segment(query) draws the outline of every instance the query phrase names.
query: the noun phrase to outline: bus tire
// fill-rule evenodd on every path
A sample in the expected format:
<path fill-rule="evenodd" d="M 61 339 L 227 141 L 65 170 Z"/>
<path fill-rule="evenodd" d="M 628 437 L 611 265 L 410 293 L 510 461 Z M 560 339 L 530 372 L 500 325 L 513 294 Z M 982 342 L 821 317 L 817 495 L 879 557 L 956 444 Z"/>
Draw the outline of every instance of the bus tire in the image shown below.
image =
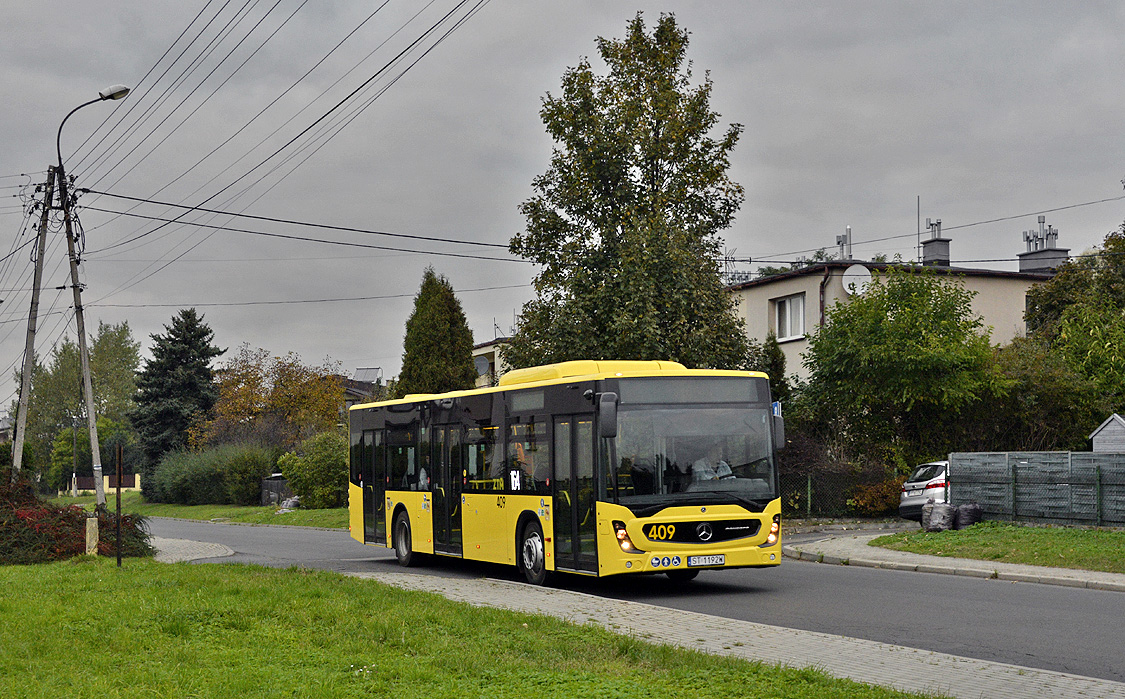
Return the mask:
<path fill-rule="evenodd" d="M 533 519 L 525 525 L 521 533 L 519 552 L 517 558 L 517 564 L 529 584 L 536 585 L 543 585 L 546 581 L 548 576 L 545 561 L 545 545 L 541 525 Z"/>
<path fill-rule="evenodd" d="M 412 549 L 411 529 L 408 515 L 405 511 L 401 511 L 395 517 L 393 530 L 395 555 L 398 563 L 404 567 L 410 567 L 415 563 L 416 557 Z"/>
<path fill-rule="evenodd" d="M 668 570 L 666 574 L 672 583 L 685 583 L 694 579 L 699 573 L 699 569 L 676 569 L 672 570 Z"/>

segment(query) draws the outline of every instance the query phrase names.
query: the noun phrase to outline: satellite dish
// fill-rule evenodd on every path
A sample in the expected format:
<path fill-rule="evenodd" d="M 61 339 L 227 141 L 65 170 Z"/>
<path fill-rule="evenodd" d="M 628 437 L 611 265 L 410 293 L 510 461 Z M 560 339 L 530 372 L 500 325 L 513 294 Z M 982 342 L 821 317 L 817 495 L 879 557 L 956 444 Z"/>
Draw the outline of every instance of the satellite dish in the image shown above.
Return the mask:
<path fill-rule="evenodd" d="M 853 264 L 846 269 L 842 277 L 843 288 L 846 295 L 861 295 L 872 281 L 872 276 L 870 270 L 861 264 Z"/>
<path fill-rule="evenodd" d="M 490 362 L 486 356 L 479 355 L 474 358 L 474 366 L 479 376 L 485 376 L 488 372 Z"/>

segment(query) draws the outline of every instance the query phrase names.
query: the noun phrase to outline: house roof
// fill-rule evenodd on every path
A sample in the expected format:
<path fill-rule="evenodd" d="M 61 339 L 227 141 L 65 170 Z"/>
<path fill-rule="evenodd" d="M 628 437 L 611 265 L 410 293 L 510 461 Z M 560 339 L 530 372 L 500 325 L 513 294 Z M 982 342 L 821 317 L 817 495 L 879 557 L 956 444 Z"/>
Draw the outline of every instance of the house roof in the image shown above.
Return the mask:
<path fill-rule="evenodd" d="M 802 276 L 817 275 L 836 269 L 844 270 L 855 264 L 860 264 L 872 270 L 885 271 L 889 269 L 901 269 L 911 271 L 926 270 L 939 274 L 972 277 L 1007 278 L 1034 281 L 1046 281 L 1053 275 L 1049 272 L 1019 272 L 958 267 L 928 266 L 899 263 L 880 263 L 856 260 L 833 260 L 824 262 L 815 262 L 801 268 L 732 285 L 727 288 L 734 291 L 768 285 L 777 282 Z"/>
<path fill-rule="evenodd" d="M 1092 439 L 1099 434 L 1112 425 L 1117 427 L 1123 431 L 1125 431 L 1125 419 L 1120 415 L 1115 413 L 1108 418 L 1096 429 L 1088 436 L 1088 439 Z"/>
<path fill-rule="evenodd" d="M 508 344 L 510 341 L 510 337 L 503 336 L 497 337 L 495 339 L 473 345 L 473 349 L 475 350 L 496 345 Z"/>

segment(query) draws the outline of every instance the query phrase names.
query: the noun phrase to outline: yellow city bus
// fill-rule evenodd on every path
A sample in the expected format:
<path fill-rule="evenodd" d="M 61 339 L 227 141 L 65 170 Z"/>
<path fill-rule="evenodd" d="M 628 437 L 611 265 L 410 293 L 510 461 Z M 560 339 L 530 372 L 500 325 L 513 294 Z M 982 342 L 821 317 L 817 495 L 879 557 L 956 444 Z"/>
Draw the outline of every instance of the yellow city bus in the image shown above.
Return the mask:
<path fill-rule="evenodd" d="M 775 566 L 781 562 L 780 505 L 775 449 L 784 441 L 782 419 L 772 410 L 767 376 L 757 372 L 690 370 L 677 363 L 660 361 L 574 361 L 508 372 L 495 387 L 427 395 L 353 406 L 350 410 L 350 520 L 352 536 L 360 542 L 393 548 L 400 565 L 411 566 L 424 554 L 516 565 L 531 584 L 542 584 L 555 571 L 598 576 L 634 573 L 663 573 L 675 580 L 690 581 L 700 570 Z"/>

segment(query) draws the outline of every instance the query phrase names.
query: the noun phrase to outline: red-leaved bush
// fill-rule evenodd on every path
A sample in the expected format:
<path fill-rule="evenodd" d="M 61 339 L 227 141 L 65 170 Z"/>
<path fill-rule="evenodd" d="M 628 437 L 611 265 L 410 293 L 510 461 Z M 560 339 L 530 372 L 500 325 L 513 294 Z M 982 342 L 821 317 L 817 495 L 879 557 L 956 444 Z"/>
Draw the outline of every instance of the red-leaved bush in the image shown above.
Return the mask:
<path fill-rule="evenodd" d="M 77 506 L 59 507 L 40 500 L 26 482 L 10 483 L 7 478 L 0 478 L 0 564 L 31 564 L 62 560 L 85 554 L 86 511 Z M 153 552 L 147 540 L 146 526 L 142 517 L 124 514 L 121 519 L 122 539 L 122 556 L 151 556 Z M 116 515 L 102 511 L 98 516 L 100 533 L 98 551 L 101 555 L 116 556 L 117 550 L 115 533 Z"/>

